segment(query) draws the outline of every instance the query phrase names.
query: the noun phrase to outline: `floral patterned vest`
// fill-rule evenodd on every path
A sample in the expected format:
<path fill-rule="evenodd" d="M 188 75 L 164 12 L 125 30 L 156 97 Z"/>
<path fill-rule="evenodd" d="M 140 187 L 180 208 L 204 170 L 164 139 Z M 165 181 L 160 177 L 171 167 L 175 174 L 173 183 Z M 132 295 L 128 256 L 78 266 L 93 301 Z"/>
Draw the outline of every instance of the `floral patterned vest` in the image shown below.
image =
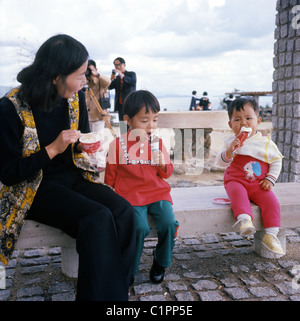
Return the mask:
<path fill-rule="evenodd" d="M 0 182 L 0 261 L 6 265 L 11 257 L 15 248 L 27 212 L 30 208 L 43 176 L 42 169 L 33 176 L 18 184 L 11 186 L 6 186 Z M 30 108 L 19 91 L 19 88 L 14 88 L 6 96 L 14 105 L 17 112 L 24 126 L 24 131 L 22 139 L 23 146 L 22 153 L 22 157 L 28 157 L 32 154 L 40 150 L 40 146 L 33 114 Z M 72 156 L 74 164 L 81 169 L 82 175 L 88 180 L 97 183 L 101 183 L 99 174 L 83 154 L 74 152 L 74 148 L 72 148 Z M 79 100 L 77 92 L 68 102 L 70 126 L 71 129 L 78 129 L 79 117 Z"/>

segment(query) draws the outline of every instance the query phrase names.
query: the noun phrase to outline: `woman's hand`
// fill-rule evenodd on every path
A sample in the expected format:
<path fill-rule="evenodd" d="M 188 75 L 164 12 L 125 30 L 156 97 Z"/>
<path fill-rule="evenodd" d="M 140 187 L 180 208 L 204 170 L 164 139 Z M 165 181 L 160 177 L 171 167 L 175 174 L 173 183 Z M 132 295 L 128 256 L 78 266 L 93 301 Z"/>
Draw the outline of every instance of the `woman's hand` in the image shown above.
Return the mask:
<path fill-rule="evenodd" d="M 62 153 L 65 151 L 69 144 L 76 143 L 79 138 L 80 138 L 81 132 L 77 130 L 71 129 L 67 130 L 63 130 L 59 135 L 52 143 L 45 147 L 50 159 L 52 159 L 57 155 Z"/>

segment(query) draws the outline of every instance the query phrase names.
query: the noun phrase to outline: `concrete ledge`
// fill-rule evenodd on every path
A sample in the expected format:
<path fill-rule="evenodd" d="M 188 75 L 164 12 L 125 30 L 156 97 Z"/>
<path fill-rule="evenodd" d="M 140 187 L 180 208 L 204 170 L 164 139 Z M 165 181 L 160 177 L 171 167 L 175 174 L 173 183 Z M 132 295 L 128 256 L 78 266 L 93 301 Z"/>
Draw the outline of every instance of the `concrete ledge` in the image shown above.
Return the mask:
<path fill-rule="evenodd" d="M 202 187 L 180 188 L 173 188 L 171 193 L 174 201 L 174 210 L 175 216 L 180 224 L 178 235 L 184 235 L 229 232 L 233 231 L 232 225 L 235 223 L 230 205 L 217 205 L 212 202 L 213 198 L 228 198 L 223 186 L 204 186 Z M 19 249 L 57 246 L 62 248 L 62 272 L 69 277 L 77 277 L 78 263 L 78 256 L 76 252 L 76 241 L 58 229 L 30 220 L 26 220 L 19 239 L 17 245 Z M 274 191 L 280 203 L 281 209 L 281 229 L 300 227 L 300 183 L 279 183 L 274 187 Z M 258 232 L 263 229 L 259 207 L 253 204 L 252 209 L 254 217 L 253 223 Z M 274 258 L 274 255 L 269 256 L 265 251 L 261 251 L 260 241 L 262 237 L 260 233 L 257 233 L 256 243 L 255 248 L 258 254 L 267 257 Z M 149 216 L 149 222 L 151 229 L 150 237 L 156 237 L 155 224 L 151 216 Z M 281 233 L 281 241 L 284 248 L 285 246 L 285 236 Z"/>
<path fill-rule="evenodd" d="M 62 273 L 68 277 L 73 278 L 77 278 L 78 266 L 78 259 L 79 257 L 76 251 L 76 241 L 72 238 L 59 229 L 51 227 L 35 221 L 31 220 L 25 220 L 19 239 L 17 243 L 16 248 L 21 249 L 36 248 L 45 247 L 61 247 L 61 259 Z"/>
<path fill-rule="evenodd" d="M 174 203 L 174 210 L 176 218 L 180 222 L 179 235 L 211 233 L 226 232 L 232 231 L 232 226 L 235 222 L 230 205 L 224 205 L 214 204 L 212 201 L 213 198 L 226 198 L 228 197 L 223 186 L 200 186 L 202 187 L 180 188 L 173 188 L 171 193 Z M 273 190 L 279 201 L 281 210 L 281 228 L 287 228 L 300 227 L 300 183 L 278 183 Z M 263 228 L 258 205 L 252 204 L 252 210 L 254 217 L 253 223 L 257 230 L 261 230 Z"/>
<path fill-rule="evenodd" d="M 183 129 L 198 128 L 213 128 L 214 130 L 228 128 L 228 114 L 226 110 L 214 111 L 204 111 L 198 112 L 192 111 L 168 112 L 160 111 L 158 119 L 158 124 L 159 128 L 179 128 Z"/>
<path fill-rule="evenodd" d="M 76 248 L 75 240 L 69 236 L 59 229 L 49 226 L 43 224 L 32 220 L 25 220 L 20 236 L 17 243 L 17 248 L 20 249 L 34 248 L 43 247 L 54 247 L 59 246 L 57 247 Z"/>

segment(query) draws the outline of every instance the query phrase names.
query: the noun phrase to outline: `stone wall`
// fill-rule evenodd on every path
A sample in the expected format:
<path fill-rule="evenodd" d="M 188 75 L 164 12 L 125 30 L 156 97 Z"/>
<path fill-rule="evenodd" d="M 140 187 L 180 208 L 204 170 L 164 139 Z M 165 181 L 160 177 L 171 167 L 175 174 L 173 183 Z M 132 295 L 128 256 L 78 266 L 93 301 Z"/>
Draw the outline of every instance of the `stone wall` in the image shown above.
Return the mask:
<path fill-rule="evenodd" d="M 282 172 L 278 180 L 280 182 L 300 182 L 300 0 L 277 0 L 277 9 L 274 51 L 274 59 L 273 104 L 272 121 L 273 125 L 272 138 L 284 156 Z"/>

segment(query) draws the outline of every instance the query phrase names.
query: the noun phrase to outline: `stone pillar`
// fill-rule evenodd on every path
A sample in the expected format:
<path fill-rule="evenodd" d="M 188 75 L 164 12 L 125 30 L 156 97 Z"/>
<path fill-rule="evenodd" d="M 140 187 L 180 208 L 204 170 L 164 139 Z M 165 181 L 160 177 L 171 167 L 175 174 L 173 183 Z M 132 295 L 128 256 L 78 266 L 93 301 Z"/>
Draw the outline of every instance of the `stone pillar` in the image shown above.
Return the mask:
<path fill-rule="evenodd" d="M 280 182 L 300 182 L 300 0 L 278 0 L 277 4 L 276 27 L 275 31 L 274 60 L 273 102 L 272 122 L 273 124 L 272 138 L 284 156 L 282 172 L 278 180 Z"/>

